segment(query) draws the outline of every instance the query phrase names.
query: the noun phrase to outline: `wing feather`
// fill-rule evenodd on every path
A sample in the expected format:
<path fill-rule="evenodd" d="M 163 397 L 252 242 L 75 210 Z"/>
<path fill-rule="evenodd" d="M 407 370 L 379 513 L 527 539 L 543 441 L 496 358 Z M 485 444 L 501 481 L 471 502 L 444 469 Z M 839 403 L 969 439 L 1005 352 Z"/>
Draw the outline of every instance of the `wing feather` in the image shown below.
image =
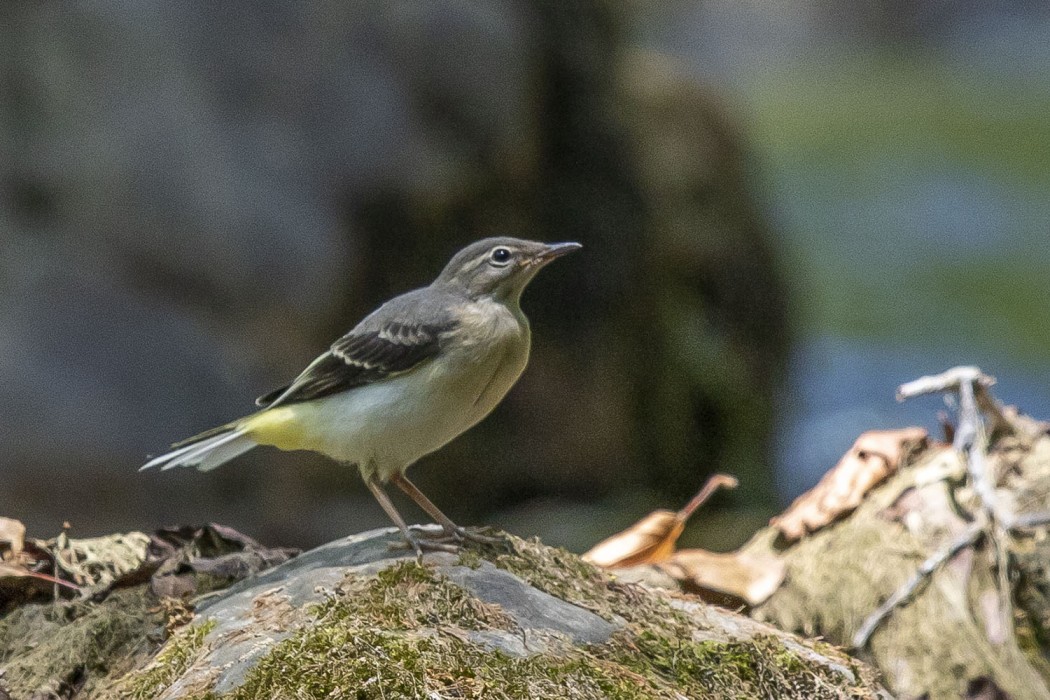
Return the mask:
<path fill-rule="evenodd" d="M 290 384 L 258 398 L 256 404 L 265 407 L 312 400 L 391 377 L 411 370 L 435 356 L 439 352 L 441 334 L 452 329 L 450 324 L 423 324 L 411 325 L 399 322 L 390 322 L 376 329 L 355 329 L 332 344 L 328 351 L 316 359 Z"/>

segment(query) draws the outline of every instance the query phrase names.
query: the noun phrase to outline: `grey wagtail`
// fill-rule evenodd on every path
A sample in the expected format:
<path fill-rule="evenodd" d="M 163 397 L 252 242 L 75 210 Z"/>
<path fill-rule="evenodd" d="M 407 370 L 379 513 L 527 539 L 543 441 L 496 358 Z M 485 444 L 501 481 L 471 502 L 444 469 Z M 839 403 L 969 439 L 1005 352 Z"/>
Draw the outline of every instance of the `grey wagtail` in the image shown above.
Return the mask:
<path fill-rule="evenodd" d="M 478 423 L 491 412 L 523 373 L 530 351 L 530 325 L 520 307 L 520 295 L 539 270 L 553 259 L 582 247 L 576 243 L 547 244 L 505 237 L 480 240 L 457 253 L 433 283 L 386 302 L 333 344 L 289 384 L 256 400 L 262 410 L 174 445 L 174 450 L 148 461 L 141 469 L 192 466 L 206 472 L 261 444 L 285 450 L 311 450 L 358 469 L 367 486 L 418 556 L 424 548 L 450 550 L 465 538 L 487 541 L 450 521 L 404 474 L 409 466 Z M 382 486 L 393 481 L 443 528 L 443 538 L 424 543 L 413 536 Z"/>

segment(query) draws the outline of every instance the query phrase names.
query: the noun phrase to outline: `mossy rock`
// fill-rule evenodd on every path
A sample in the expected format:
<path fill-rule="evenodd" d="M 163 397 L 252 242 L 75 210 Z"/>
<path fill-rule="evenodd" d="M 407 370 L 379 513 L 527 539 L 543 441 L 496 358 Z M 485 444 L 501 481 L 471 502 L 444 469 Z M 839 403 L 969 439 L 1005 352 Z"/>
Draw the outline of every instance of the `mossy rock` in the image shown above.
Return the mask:
<path fill-rule="evenodd" d="M 898 696 L 945 700 L 962 697 L 1007 697 L 1017 700 L 1050 700 L 1050 565 L 1050 545 L 1045 526 L 1001 532 L 1001 553 L 988 535 L 960 551 L 924 581 L 906 602 L 892 610 L 857 654 L 880 670 L 885 685 Z M 922 563 L 954 541 L 968 528 L 979 506 L 966 477 L 966 466 L 957 451 L 936 443 L 867 495 L 862 503 L 850 516 L 792 543 L 784 543 L 775 529 L 762 530 L 743 550 L 747 555 L 781 557 L 787 568 L 787 581 L 765 602 L 751 611 L 753 617 L 782 629 L 848 646 L 871 614 L 913 576 Z M 1050 511 L 1050 439 L 1046 424 L 1010 414 L 1010 433 L 996 434 L 984 458 L 988 472 L 999 476 L 997 497 L 1021 515 Z M 1001 574 L 1009 581 L 1008 612 L 1001 592 Z M 1005 573 L 998 570 L 999 555 L 1009 568 Z"/>
<path fill-rule="evenodd" d="M 876 698 L 882 693 L 869 668 L 827 645 L 810 643 L 752 620 L 687 599 L 619 583 L 565 551 L 508 536 L 506 547 L 473 547 L 458 555 L 432 552 L 420 563 L 405 553 L 389 549 L 398 537 L 385 529 L 343 539 L 311 551 L 261 575 L 242 582 L 198 605 L 196 620 L 169 640 L 150 664 L 129 674 L 106 693 L 128 698 L 413 698 L 436 697 L 479 698 Z"/>
<path fill-rule="evenodd" d="M 43 604 L 26 604 L 0 617 L 0 699 L 40 698 L 95 697 L 100 688 L 111 680 L 148 661 L 152 650 L 159 644 L 163 634 L 164 615 L 144 585 L 135 588 L 117 591 L 102 602 L 94 603 L 61 601 Z"/>

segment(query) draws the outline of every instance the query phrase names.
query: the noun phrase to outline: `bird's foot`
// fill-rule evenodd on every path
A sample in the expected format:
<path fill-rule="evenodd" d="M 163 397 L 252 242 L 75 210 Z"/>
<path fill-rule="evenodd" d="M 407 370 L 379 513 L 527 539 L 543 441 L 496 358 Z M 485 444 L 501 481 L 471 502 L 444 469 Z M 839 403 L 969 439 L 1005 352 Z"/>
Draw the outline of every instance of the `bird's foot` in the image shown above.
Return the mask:
<path fill-rule="evenodd" d="M 482 534 L 479 532 L 470 530 L 463 527 L 457 527 L 453 532 L 458 537 L 464 540 L 480 544 L 495 545 L 502 545 L 506 544 L 506 538 Z"/>
<path fill-rule="evenodd" d="M 422 561 L 424 552 L 435 552 L 458 553 L 460 549 L 458 545 L 445 542 L 441 540 L 424 537 L 405 536 L 402 541 L 390 543 L 389 547 L 393 550 L 412 549 L 415 553 L 417 561 Z"/>

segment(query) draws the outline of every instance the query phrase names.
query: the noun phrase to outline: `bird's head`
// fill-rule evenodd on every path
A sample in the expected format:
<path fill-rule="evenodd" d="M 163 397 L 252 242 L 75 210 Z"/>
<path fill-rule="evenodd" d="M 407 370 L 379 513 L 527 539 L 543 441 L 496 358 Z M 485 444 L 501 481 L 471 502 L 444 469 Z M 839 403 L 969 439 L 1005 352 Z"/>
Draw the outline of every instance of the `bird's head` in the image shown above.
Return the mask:
<path fill-rule="evenodd" d="M 561 243 L 549 244 L 507 237 L 500 237 L 480 240 L 466 247 L 453 257 L 436 281 L 435 285 L 461 288 L 473 299 L 489 296 L 505 301 L 516 300 L 528 283 L 542 267 L 556 258 L 583 247 L 577 243 Z"/>

